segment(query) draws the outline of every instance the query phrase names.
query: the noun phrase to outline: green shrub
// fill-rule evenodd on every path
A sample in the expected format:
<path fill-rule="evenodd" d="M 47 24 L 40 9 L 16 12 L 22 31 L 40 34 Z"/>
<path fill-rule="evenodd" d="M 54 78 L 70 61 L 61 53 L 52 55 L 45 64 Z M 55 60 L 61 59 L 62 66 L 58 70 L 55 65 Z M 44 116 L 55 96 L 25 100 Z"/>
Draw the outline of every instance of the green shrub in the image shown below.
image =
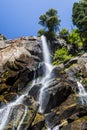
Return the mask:
<path fill-rule="evenodd" d="M 59 64 L 64 62 L 72 58 L 72 55 L 69 54 L 67 48 L 66 47 L 62 47 L 61 49 L 56 50 L 55 54 L 54 55 L 54 60 L 53 64 Z"/>
<path fill-rule="evenodd" d="M 81 40 L 80 34 L 78 29 L 73 29 L 73 30 L 69 35 L 69 43 L 73 45 L 74 44 L 75 44 L 79 47 L 82 47 L 83 45 L 82 41 Z"/>

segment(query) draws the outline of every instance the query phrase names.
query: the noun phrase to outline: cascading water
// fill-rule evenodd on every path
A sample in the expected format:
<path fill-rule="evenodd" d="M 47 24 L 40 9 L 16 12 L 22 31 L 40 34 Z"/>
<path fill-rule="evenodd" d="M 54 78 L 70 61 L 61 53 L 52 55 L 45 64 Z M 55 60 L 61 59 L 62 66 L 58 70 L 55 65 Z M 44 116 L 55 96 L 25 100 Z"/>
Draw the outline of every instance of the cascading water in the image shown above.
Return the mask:
<path fill-rule="evenodd" d="M 43 50 L 43 54 L 44 62 L 50 64 L 52 67 L 51 60 L 50 56 L 49 53 L 50 55 L 47 43 L 45 36 L 41 36 L 42 46 Z"/>
<path fill-rule="evenodd" d="M 23 113 L 18 124 L 17 123 L 17 118 L 20 114 L 21 110 L 18 108 L 16 107 L 19 105 L 23 104 L 24 96 L 25 97 L 26 97 L 31 89 L 36 83 L 39 84 L 41 83 L 42 85 L 41 90 L 40 88 L 39 101 L 40 105 L 39 110 L 39 112 L 43 113 L 45 110 L 45 106 L 46 106 L 49 99 L 48 100 L 48 96 L 46 99 L 46 95 L 45 90 L 49 85 L 49 80 L 51 77 L 51 72 L 53 69 L 54 68 L 51 63 L 51 59 L 49 53 L 50 55 L 48 47 L 46 40 L 47 39 L 43 36 L 41 37 L 42 43 L 43 53 L 43 57 L 44 61 L 43 61 L 45 65 L 45 69 L 46 68 L 44 72 L 44 75 L 40 81 L 38 77 L 38 81 L 34 76 L 34 80 L 33 80 L 31 85 L 29 85 L 29 86 L 20 97 L 19 95 L 15 101 L 8 104 L 4 107 L 0 109 L 0 130 L 5 130 L 5 129 L 7 126 L 11 118 L 11 116 L 13 116 L 13 120 L 12 122 L 13 128 L 10 128 L 13 130 L 18 129 L 16 130 L 21 130 L 21 126 L 28 112 L 28 106 L 24 105 L 23 105 L 24 109 L 23 107 Z M 55 127 L 51 129 L 51 128 L 48 127 L 48 130 L 59 130 L 59 126 L 55 126 Z"/>
<path fill-rule="evenodd" d="M 48 46 L 46 39 L 46 37 L 42 35 L 41 38 L 43 51 L 43 62 L 45 63 L 46 69 L 44 73 L 45 73 L 45 77 L 46 76 L 52 71 L 53 67 L 51 61 L 51 59 Z"/>
<path fill-rule="evenodd" d="M 32 88 L 35 82 L 35 80 L 33 80 L 31 87 L 28 88 L 27 92 L 26 92 L 17 98 L 17 100 L 14 100 L 16 101 L 10 103 L 1 109 L 0 110 L 0 130 L 4 130 L 8 123 L 12 114 L 13 113 L 15 112 L 12 110 L 16 109 L 16 106 L 22 104 L 25 96 L 29 95 L 28 94 L 29 89 Z M 20 118 L 22 118 L 20 122 L 19 123 L 18 128 L 17 126 L 17 130 L 21 130 L 20 127 L 21 129 L 21 124 L 22 124 L 27 113 L 28 107 L 29 106 L 25 106 L 25 108 L 23 116 Z M 15 125 L 16 115 L 15 116 L 15 118 L 13 124 L 13 130 L 15 130 Z M 18 114 L 17 113 L 17 110 L 16 113 L 14 114 Z"/>
<path fill-rule="evenodd" d="M 81 102 L 82 105 L 87 105 L 87 93 L 84 88 L 80 82 L 77 82 L 79 93 L 79 98 Z"/>
<path fill-rule="evenodd" d="M 49 80 L 51 77 L 51 73 L 54 67 L 53 66 L 51 62 L 51 60 L 48 46 L 45 36 L 43 36 L 41 37 L 42 43 L 43 52 L 44 64 L 45 62 L 46 69 L 44 73 L 44 77 L 42 79 L 40 83 L 42 84 L 42 87 L 40 91 L 39 100 L 40 105 L 39 110 L 39 112 L 43 113 L 45 110 L 45 106 L 47 105 L 49 98 L 50 97 L 46 96 L 46 94 L 45 90 L 49 85 Z M 47 130 L 59 130 L 59 126 L 55 126 L 54 128 L 49 128 L 49 126 L 48 126 Z"/>
<path fill-rule="evenodd" d="M 41 81 L 42 87 L 40 91 L 39 100 L 40 105 L 39 110 L 39 112 L 43 113 L 44 112 L 47 99 L 46 98 L 46 93 L 44 92 L 45 88 L 47 88 L 49 83 L 48 82 L 49 77 L 50 79 L 51 73 L 51 72 L 53 68 L 51 61 L 50 55 L 47 43 L 45 36 L 41 36 L 42 43 L 43 53 L 44 62 L 46 69 L 44 73 L 45 73 L 45 74 Z"/>

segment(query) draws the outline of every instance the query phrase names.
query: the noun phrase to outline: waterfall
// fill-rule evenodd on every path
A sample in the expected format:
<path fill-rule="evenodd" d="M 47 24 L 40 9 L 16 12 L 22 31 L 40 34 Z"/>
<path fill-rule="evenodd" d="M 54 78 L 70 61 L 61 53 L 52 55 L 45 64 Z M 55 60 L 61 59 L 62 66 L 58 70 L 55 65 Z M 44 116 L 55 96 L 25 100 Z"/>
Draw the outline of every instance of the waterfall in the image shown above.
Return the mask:
<path fill-rule="evenodd" d="M 42 35 L 41 38 L 43 51 L 43 61 L 45 64 L 46 68 L 45 72 L 44 72 L 47 77 L 47 75 L 48 73 L 52 71 L 53 67 L 51 61 L 50 52 L 49 51 L 48 44 L 46 40 L 46 37 Z"/>
<path fill-rule="evenodd" d="M 42 42 L 43 56 L 44 61 L 43 62 L 45 63 L 46 69 L 44 72 L 44 74 L 45 74 L 40 83 L 42 84 L 42 87 L 40 91 L 39 100 L 40 105 L 39 110 L 40 113 L 43 113 L 45 110 L 45 108 L 47 104 L 49 99 L 48 94 L 47 96 L 45 90 L 49 85 L 49 80 L 51 76 L 51 73 L 53 69 L 54 68 L 52 64 L 49 50 L 47 41 L 46 40 L 45 36 L 42 36 L 41 38 Z M 55 126 L 54 128 L 49 128 L 48 126 L 47 130 L 59 130 L 59 126 Z"/>
<path fill-rule="evenodd" d="M 28 90 L 23 94 L 20 96 L 18 96 L 18 97 L 15 101 L 8 104 L 4 107 L 0 109 L 0 130 L 4 130 L 7 125 L 9 122 L 11 116 L 13 112 L 13 109 L 16 109 L 16 106 L 22 104 L 23 102 L 24 97 L 27 96 L 30 89 L 31 88 L 33 87 L 35 83 L 35 78 L 32 82 L 31 86 L 29 86 Z M 28 108 L 26 105 L 25 108 L 23 116 L 20 122 L 19 123 L 17 130 L 21 130 L 20 127 L 21 129 L 21 125 L 23 122 L 28 110 Z M 15 126 L 16 115 L 13 123 L 13 130 L 15 129 L 15 128 L 14 124 Z M 14 114 L 17 114 L 17 110 L 16 113 Z"/>
<path fill-rule="evenodd" d="M 42 35 L 41 38 L 42 43 L 43 53 L 44 62 L 47 63 L 51 65 L 51 60 L 49 51 L 48 46 L 46 39 L 46 37 Z"/>
<path fill-rule="evenodd" d="M 79 93 L 79 98 L 81 102 L 82 105 L 87 105 L 87 93 L 84 88 L 80 82 L 77 82 Z"/>
<path fill-rule="evenodd" d="M 39 112 L 43 113 L 45 109 L 46 103 L 47 103 L 49 99 L 47 97 L 46 99 L 46 94 L 44 90 L 48 87 L 49 83 L 48 80 L 51 76 L 51 72 L 54 67 L 52 65 L 51 61 L 50 54 L 47 41 L 46 40 L 45 36 L 41 36 L 42 45 L 43 53 L 43 57 L 44 61 L 43 62 L 45 63 L 46 69 L 44 72 L 45 76 L 43 77 L 41 81 L 42 87 L 40 91 L 39 100 L 40 105 L 39 110 Z"/>
<path fill-rule="evenodd" d="M 12 122 L 11 122 L 13 127 L 14 128 L 10 128 L 13 130 L 18 129 L 16 130 L 21 130 L 21 128 L 22 124 L 25 119 L 28 112 L 28 106 L 24 105 L 23 104 L 23 99 L 24 101 L 25 96 L 27 96 L 32 87 L 37 83 L 38 84 L 40 84 L 41 82 L 42 86 L 40 90 L 39 99 L 38 98 L 40 106 L 39 108 L 39 112 L 42 113 L 44 112 L 49 99 L 49 98 L 46 92 L 45 93 L 45 89 L 49 86 L 49 80 L 51 77 L 51 73 L 54 67 L 52 66 L 49 50 L 47 42 L 45 37 L 43 35 L 41 38 L 42 42 L 43 56 L 43 61 L 45 65 L 44 76 L 40 79 L 38 78 L 36 79 L 35 75 L 34 78 L 31 84 L 28 85 L 30 86 L 25 87 L 28 89 L 24 89 L 26 90 L 21 94 L 23 95 L 18 96 L 16 100 L 13 102 L 7 104 L 7 105 L 0 109 L 0 130 L 4 130 L 8 125 L 10 121 L 10 119 Z M 23 109 L 21 117 L 21 119 L 19 119 L 19 123 L 17 125 L 17 117 L 19 117 L 21 110 L 20 108 L 17 108 L 17 105 L 21 105 L 21 104 L 24 106 Z M 52 128 L 48 128 L 48 130 L 59 130 L 59 126 L 55 126 L 55 127 L 51 129 Z M 11 120 L 12 119 L 11 118 L 13 115 L 13 119 Z"/>

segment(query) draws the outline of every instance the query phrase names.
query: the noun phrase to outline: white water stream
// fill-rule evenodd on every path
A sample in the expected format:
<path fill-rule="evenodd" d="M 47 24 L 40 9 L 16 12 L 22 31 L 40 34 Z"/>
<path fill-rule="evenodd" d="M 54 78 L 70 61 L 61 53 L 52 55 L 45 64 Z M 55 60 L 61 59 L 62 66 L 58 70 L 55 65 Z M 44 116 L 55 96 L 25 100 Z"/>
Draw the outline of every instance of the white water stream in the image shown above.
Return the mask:
<path fill-rule="evenodd" d="M 46 98 L 45 91 L 44 90 L 48 87 L 49 83 L 48 80 L 51 76 L 51 71 L 53 70 L 53 66 L 52 65 L 49 51 L 47 42 L 45 36 L 42 36 L 41 39 L 42 41 L 43 55 L 44 60 L 43 60 L 46 67 L 46 70 L 44 72 L 44 76 L 41 81 L 40 83 L 42 84 L 42 87 L 40 91 L 39 100 L 40 105 L 39 110 L 39 112 L 43 113 L 44 112 L 46 103 L 48 99 Z"/>
<path fill-rule="evenodd" d="M 81 102 L 82 105 L 87 105 L 87 92 L 86 91 L 80 82 L 77 82 L 78 87 L 79 91 L 79 98 Z"/>
<path fill-rule="evenodd" d="M 0 109 L 0 130 L 4 130 L 8 123 L 10 119 L 11 115 L 13 111 L 13 108 L 14 110 L 16 106 L 23 103 L 23 101 L 24 97 L 28 95 L 28 91 L 30 91 L 28 90 L 26 93 L 18 97 L 16 101 L 15 99 L 15 101 L 10 103 L 4 107 Z M 20 129 L 22 122 L 23 122 L 25 117 L 27 113 L 28 108 L 26 105 L 25 108 L 24 113 L 18 126 L 17 130 L 22 130 Z M 28 87 L 30 88 L 28 89 L 32 88 L 35 82 L 35 80 L 33 80 L 31 87 Z M 13 129 L 14 130 L 15 120 L 14 118 Z"/>
<path fill-rule="evenodd" d="M 25 111 L 23 116 L 17 128 L 17 130 L 21 130 L 21 126 L 26 116 L 28 111 L 28 107 L 26 105 L 25 107 Z"/>
<path fill-rule="evenodd" d="M 41 38 L 42 42 L 43 54 L 44 61 L 46 68 L 45 72 L 43 73 L 45 74 L 40 83 L 42 84 L 42 87 L 40 91 L 39 100 L 40 105 L 39 110 L 39 112 L 43 113 L 45 110 L 45 106 L 48 104 L 46 104 L 48 101 L 49 100 L 47 96 L 46 95 L 45 90 L 49 85 L 49 78 L 51 77 L 51 73 L 54 67 L 53 66 L 51 62 L 50 54 L 49 51 L 48 44 L 46 40 L 45 36 L 42 36 Z M 55 126 L 54 128 L 49 128 L 49 125 L 47 129 L 48 130 L 59 130 L 59 126 Z"/>

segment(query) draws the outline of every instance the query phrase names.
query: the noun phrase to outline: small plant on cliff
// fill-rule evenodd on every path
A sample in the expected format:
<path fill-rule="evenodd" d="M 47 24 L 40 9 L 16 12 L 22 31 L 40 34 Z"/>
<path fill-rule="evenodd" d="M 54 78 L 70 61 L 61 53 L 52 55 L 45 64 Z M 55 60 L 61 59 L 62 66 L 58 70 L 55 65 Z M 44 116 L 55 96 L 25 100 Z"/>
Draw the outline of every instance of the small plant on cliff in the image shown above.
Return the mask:
<path fill-rule="evenodd" d="M 44 28 L 38 31 L 38 34 L 39 36 L 43 34 L 49 39 L 52 40 L 50 39 L 55 39 L 56 33 L 59 29 L 60 23 L 60 18 L 59 20 L 57 13 L 58 15 L 57 10 L 53 9 L 49 9 L 46 13 L 40 16 L 39 19 L 39 21 L 40 19 L 39 24 L 43 26 Z"/>
<path fill-rule="evenodd" d="M 66 47 L 62 47 L 61 49 L 56 50 L 55 54 L 54 55 L 54 60 L 53 64 L 59 64 L 64 62 L 72 58 L 72 55 L 69 54 L 67 48 Z"/>
<path fill-rule="evenodd" d="M 82 47 L 83 44 L 81 40 L 79 30 L 77 29 L 73 29 L 69 36 L 69 43 L 71 44 L 75 44 L 79 47 Z"/>

